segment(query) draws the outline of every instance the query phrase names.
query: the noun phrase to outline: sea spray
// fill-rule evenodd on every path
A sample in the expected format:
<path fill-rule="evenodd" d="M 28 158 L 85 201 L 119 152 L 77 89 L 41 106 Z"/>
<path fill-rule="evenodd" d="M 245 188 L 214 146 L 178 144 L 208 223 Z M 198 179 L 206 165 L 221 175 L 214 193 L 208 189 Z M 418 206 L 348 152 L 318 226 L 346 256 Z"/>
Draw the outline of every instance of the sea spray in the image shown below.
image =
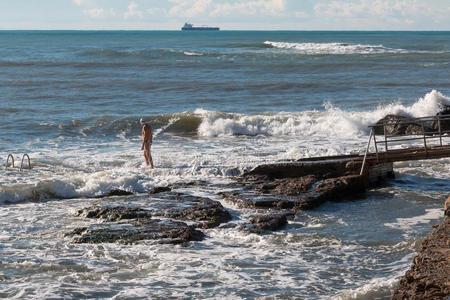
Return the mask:
<path fill-rule="evenodd" d="M 160 134 L 176 122 L 180 120 L 180 117 L 177 117 L 169 119 L 168 124 L 167 124 L 164 126 L 155 130 L 153 135 L 153 139 L 157 138 L 159 134 Z"/>

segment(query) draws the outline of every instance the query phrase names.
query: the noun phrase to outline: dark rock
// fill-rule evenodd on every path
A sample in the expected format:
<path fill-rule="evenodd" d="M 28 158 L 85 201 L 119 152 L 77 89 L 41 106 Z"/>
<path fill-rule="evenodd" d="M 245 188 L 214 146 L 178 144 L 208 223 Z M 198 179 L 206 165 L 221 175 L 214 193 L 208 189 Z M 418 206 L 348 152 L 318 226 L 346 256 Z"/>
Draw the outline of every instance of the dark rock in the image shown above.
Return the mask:
<path fill-rule="evenodd" d="M 359 175 L 350 175 L 336 178 L 325 179 L 317 184 L 314 191 L 301 195 L 295 202 L 294 209 L 299 210 L 312 209 L 319 206 L 327 201 L 339 201 L 351 199 L 365 192 L 365 186 L 364 177 Z"/>
<path fill-rule="evenodd" d="M 273 193 L 287 195 L 298 195 L 302 193 L 307 192 L 313 185 L 317 180 L 315 176 L 310 175 L 297 178 L 293 178 L 277 180 L 274 184 L 277 185 L 272 190 Z"/>
<path fill-rule="evenodd" d="M 390 114 L 381 119 L 377 121 L 376 125 L 385 125 L 375 127 L 374 130 L 376 135 L 382 135 L 386 134 L 387 136 L 402 135 L 423 135 L 425 130 L 425 134 L 432 131 L 430 124 L 422 124 L 410 117 L 399 115 L 394 115 Z"/>
<path fill-rule="evenodd" d="M 258 180 L 258 184 L 249 184 L 246 188 L 251 189 L 264 194 L 260 196 L 241 191 L 225 192 L 219 193 L 226 201 L 232 203 L 240 208 L 260 208 L 289 209 L 294 208 L 294 210 L 312 209 L 319 206 L 327 201 L 340 201 L 346 199 L 353 198 L 365 192 L 366 187 L 366 183 L 363 176 L 357 175 L 350 175 L 335 177 L 317 181 L 315 176 L 311 175 L 298 178 L 291 178 L 270 180 L 262 183 Z M 268 192 L 273 196 L 267 196 Z M 272 195 L 278 195 L 276 198 Z"/>
<path fill-rule="evenodd" d="M 363 176 L 357 175 L 350 175 L 336 178 L 331 178 L 324 180 L 316 185 L 315 193 L 321 194 L 325 193 L 328 201 L 340 201 L 341 199 L 355 196 L 365 192 L 365 185 Z"/>
<path fill-rule="evenodd" d="M 445 214 L 443 222 L 433 227 L 431 234 L 424 240 L 420 246 L 418 255 L 414 259 L 413 265 L 401 279 L 399 285 L 391 298 L 395 300 L 406 299 L 448 299 L 450 295 L 450 208 L 447 208 Z"/>
<path fill-rule="evenodd" d="M 238 227 L 238 224 L 234 223 L 226 223 L 219 226 L 219 228 L 223 229 L 227 229 L 234 228 Z"/>
<path fill-rule="evenodd" d="M 151 212 L 140 208 L 127 207 L 123 206 L 102 206 L 96 205 L 91 207 L 85 208 L 78 210 L 77 216 L 89 218 L 97 218 L 102 219 L 108 221 L 117 221 L 125 219 L 147 218 L 151 217 Z"/>
<path fill-rule="evenodd" d="M 196 186 L 204 186 L 208 185 L 208 182 L 203 180 L 197 180 L 195 181 L 186 182 L 176 183 L 174 186 L 174 188 L 182 188 Z"/>
<path fill-rule="evenodd" d="M 267 196 L 259 196 L 255 194 L 247 195 L 241 192 L 222 192 L 218 193 L 224 200 L 235 205 L 239 208 L 250 208 L 265 209 L 269 208 L 278 209 L 288 209 L 294 207 L 294 200 L 284 199 L 279 197 Z"/>
<path fill-rule="evenodd" d="M 157 194 L 159 193 L 171 191 L 171 188 L 167 186 L 163 186 L 159 187 L 155 187 L 151 189 L 148 193 L 149 194 Z"/>
<path fill-rule="evenodd" d="M 77 228 L 66 236 L 74 236 L 73 243 L 113 243 L 132 244 L 142 240 L 152 240 L 158 243 L 167 244 L 177 244 L 186 243 L 189 241 L 199 241 L 204 238 L 204 234 L 183 222 L 168 220 L 162 220 L 145 218 L 129 223 L 114 223 L 96 224 L 92 225 L 88 228 Z"/>
<path fill-rule="evenodd" d="M 163 209 L 158 211 L 154 211 L 153 214 L 157 216 L 163 216 L 169 218 L 193 221 L 197 223 L 200 228 L 210 228 L 215 227 L 223 223 L 230 221 L 232 217 L 228 211 L 217 201 L 211 200 L 211 199 L 176 193 L 174 194 L 168 195 L 173 201 L 165 205 Z"/>
<path fill-rule="evenodd" d="M 439 123 L 440 123 L 440 128 L 441 132 L 450 131 L 450 106 L 444 106 L 442 110 L 435 116 L 432 123 L 432 127 L 433 131 L 438 132 L 439 132 Z M 441 118 L 440 122 L 439 121 Z"/>
<path fill-rule="evenodd" d="M 307 176 L 314 176 L 319 179 L 348 175 L 348 170 L 346 166 L 349 160 L 341 160 L 315 161 L 272 164 L 262 165 L 255 168 L 251 171 L 243 175 L 244 179 L 249 182 L 252 181 L 267 181 L 271 179 L 296 178 Z"/>
<path fill-rule="evenodd" d="M 244 227 L 243 230 L 253 233 L 262 233 L 266 231 L 273 231 L 284 228 L 288 224 L 286 214 L 279 214 L 273 213 L 271 214 L 253 217 L 250 221 L 251 224 Z"/>
<path fill-rule="evenodd" d="M 110 190 L 107 194 L 98 196 L 95 198 L 101 198 L 113 196 L 124 196 L 133 195 L 133 193 L 131 192 L 119 189 L 112 189 L 114 190 Z"/>

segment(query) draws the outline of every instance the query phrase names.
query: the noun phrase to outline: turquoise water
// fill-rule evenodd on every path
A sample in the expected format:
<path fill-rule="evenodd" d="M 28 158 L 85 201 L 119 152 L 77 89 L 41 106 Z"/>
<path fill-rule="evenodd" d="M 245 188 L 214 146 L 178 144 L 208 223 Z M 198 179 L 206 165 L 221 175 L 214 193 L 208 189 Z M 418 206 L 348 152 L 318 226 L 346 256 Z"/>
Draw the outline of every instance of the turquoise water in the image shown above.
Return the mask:
<path fill-rule="evenodd" d="M 449 189 L 449 160 L 400 163 L 395 166 L 397 177 L 389 186 L 369 192 L 358 201 L 328 204 L 316 210 L 300 214 L 285 230 L 260 236 L 244 234 L 230 229 L 207 229 L 208 239 L 185 248 L 149 245 L 73 245 L 63 235 L 67 230 L 86 221 L 72 216 L 76 210 L 89 205 L 93 198 L 118 187 L 138 194 L 131 201 L 145 203 L 145 192 L 155 186 L 200 180 L 212 185 L 203 189 L 187 188 L 186 192 L 215 199 L 220 185 L 260 164 L 317 156 L 364 152 L 368 137 L 368 126 L 391 112 L 417 117 L 435 115 L 443 105 L 450 105 L 450 32 L 324 32 L 262 31 L 179 32 L 169 31 L 0 31 L 0 161 L 3 166 L 9 153 L 16 157 L 16 168 L 0 169 L 0 285 L 0 296 L 34 298 L 121 297 L 241 298 L 298 296 L 308 299 L 359 299 L 388 298 L 399 277 L 409 267 L 420 240 L 442 216 L 442 206 Z M 138 121 L 143 116 L 153 127 L 155 136 L 152 149 L 156 170 L 146 169 L 140 148 L 140 127 Z M 223 203 L 235 216 L 234 223 L 242 222 L 253 212 L 239 210 Z M 20 172 L 18 166 L 24 153 L 30 154 L 33 170 Z"/>

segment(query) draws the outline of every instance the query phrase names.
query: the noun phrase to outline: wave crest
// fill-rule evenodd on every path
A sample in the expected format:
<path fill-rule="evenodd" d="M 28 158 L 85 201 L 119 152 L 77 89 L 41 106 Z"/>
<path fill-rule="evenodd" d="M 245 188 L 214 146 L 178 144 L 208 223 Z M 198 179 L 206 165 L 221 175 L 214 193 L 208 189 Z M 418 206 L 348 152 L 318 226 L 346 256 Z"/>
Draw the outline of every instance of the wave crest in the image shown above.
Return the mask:
<path fill-rule="evenodd" d="M 252 136 L 262 135 L 271 136 L 320 136 L 333 135 L 346 137 L 368 133 L 367 126 L 372 125 L 388 114 L 397 114 L 414 117 L 432 116 L 441 110 L 443 105 L 450 105 L 450 98 L 438 91 L 433 90 L 411 105 L 405 105 L 398 101 L 382 105 L 373 110 L 359 112 L 342 110 L 329 102 L 324 103 L 324 111 L 311 111 L 268 113 L 252 115 L 235 113 L 228 113 L 198 109 L 192 112 L 186 112 L 145 117 L 147 121 L 152 125 L 155 138 L 167 134 L 189 137 Z M 93 120 L 74 120 L 66 124 L 39 124 L 43 127 L 55 129 L 61 134 L 71 136 L 79 134 L 86 137 L 97 136 L 106 136 L 126 138 L 138 138 L 140 131 L 138 117 L 131 117 L 116 119 L 110 116 L 103 116 Z"/>
<path fill-rule="evenodd" d="M 270 46 L 274 48 L 287 49 L 291 49 L 295 50 L 300 53 L 305 54 L 311 55 L 330 54 L 371 54 L 394 53 L 407 53 L 407 51 L 403 49 L 396 49 L 384 47 L 383 45 L 370 45 L 358 44 L 336 43 L 302 43 L 280 42 L 267 41 L 263 43 Z"/>
<path fill-rule="evenodd" d="M 254 136 L 259 135 L 280 136 L 284 135 L 293 136 L 331 136 L 349 137 L 368 133 L 368 126 L 373 124 L 388 114 L 397 114 L 418 117 L 432 116 L 439 112 L 444 105 L 450 105 L 450 97 L 445 96 L 438 91 L 433 90 L 410 106 L 406 106 L 399 102 L 392 103 L 381 106 L 372 111 L 354 112 L 345 111 L 333 106 L 333 104 L 328 102 L 324 103 L 325 111 L 284 112 L 260 115 L 226 114 L 212 111 L 196 110 L 195 113 L 201 116 L 202 121 L 197 131 L 199 136 L 210 137 L 240 135 Z"/>

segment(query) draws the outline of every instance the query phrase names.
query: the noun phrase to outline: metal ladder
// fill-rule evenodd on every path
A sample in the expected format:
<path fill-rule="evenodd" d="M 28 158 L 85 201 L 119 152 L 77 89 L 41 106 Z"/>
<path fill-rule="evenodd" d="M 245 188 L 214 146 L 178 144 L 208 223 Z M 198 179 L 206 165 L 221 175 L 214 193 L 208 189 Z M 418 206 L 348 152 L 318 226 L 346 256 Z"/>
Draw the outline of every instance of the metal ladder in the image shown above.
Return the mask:
<path fill-rule="evenodd" d="M 20 167 L 20 170 L 21 172 L 24 166 L 24 159 L 27 158 L 28 164 L 28 169 L 31 169 L 31 163 L 30 158 L 28 154 L 23 154 Z M 5 168 L 6 169 L 8 169 L 9 165 L 9 158 L 11 158 L 12 166 L 13 169 L 15 166 L 14 156 L 11 154 L 9 154 L 6 161 Z"/>

